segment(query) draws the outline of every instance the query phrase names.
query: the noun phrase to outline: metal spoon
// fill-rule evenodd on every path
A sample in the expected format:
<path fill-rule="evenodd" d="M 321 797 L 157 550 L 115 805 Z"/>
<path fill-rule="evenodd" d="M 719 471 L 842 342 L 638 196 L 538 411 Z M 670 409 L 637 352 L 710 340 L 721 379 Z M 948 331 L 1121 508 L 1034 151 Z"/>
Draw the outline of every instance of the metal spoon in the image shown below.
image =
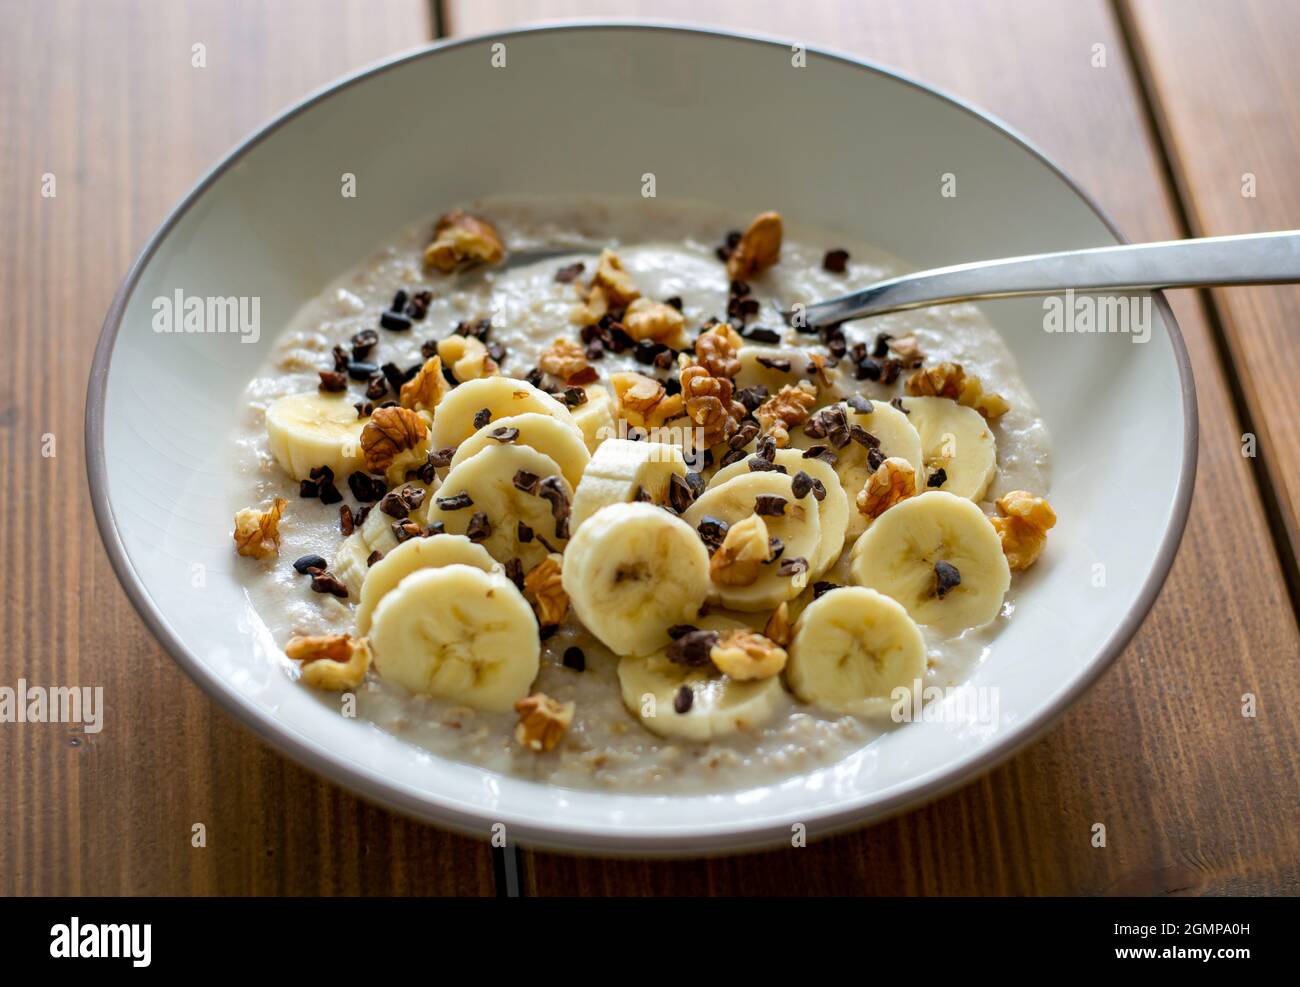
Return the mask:
<path fill-rule="evenodd" d="M 1086 292 L 1152 290 L 1176 287 L 1300 283 L 1300 230 L 1283 231 L 1064 251 L 975 262 L 913 273 L 879 282 L 848 294 L 812 304 L 792 314 L 813 329 L 858 318 L 932 305 L 988 298 L 1052 294 L 1069 289 Z"/>

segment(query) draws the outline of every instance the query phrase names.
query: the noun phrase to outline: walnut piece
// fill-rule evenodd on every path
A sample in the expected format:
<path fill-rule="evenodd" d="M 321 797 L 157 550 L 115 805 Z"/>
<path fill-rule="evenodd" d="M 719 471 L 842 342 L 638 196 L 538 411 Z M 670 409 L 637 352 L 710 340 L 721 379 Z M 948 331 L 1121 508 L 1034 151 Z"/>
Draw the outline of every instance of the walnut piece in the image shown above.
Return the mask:
<path fill-rule="evenodd" d="M 520 745 L 535 752 L 549 752 L 555 748 L 571 723 L 575 712 L 574 702 L 561 703 L 540 692 L 516 701 L 515 710 L 521 715 L 515 731 L 515 738 Z"/>
<path fill-rule="evenodd" d="M 438 355 L 444 364 L 450 368 L 456 380 L 462 382 L 483 377 L 493 376 L 499 373 L 499 366 L 491 357 L 484 343 L 476 337 L 454 334 L 439 341 L 437 345 Z"/>
<path fill-rule="evenodd" d="M 1009 567 L 1014 571 L 1021 571 L 1030 567 L 1038 558 L 1046 544 L 1046 532 L 1055 525 L 1057 519 L 1054 511 L 1046 500 L 1026 491 L 1019 490 L 1009 492 L 995 502 L 1001 516 L 990 519 L 999 536 Z"/>
<path fill-rule="evenodd" d="M 904 499 L 912 497 L 916 492 L 916 473 L 910 462 L 899 457 L 891 457 L 884 460 L 868 479 L 856 498 L 858 512 L 871 519 L 879 517 L 885 510 Z"/>
<path fill-rule="evenodd" d="M 558 337 L 540 354 L 538 368 L 543 372 L 561 380 L 566 381 L 590 365 L 583 347 L 575 340 L 564 337 Z"/>
<path fill-rule="evenodd" d="M 681 414 L 683 409 L 683 400 L 681 394 L 669 396 L 661 383 L 653 378 L 633 372 L 614 373 L 610 379 L 615 392 L 619 415 L 631 425 L 642 427 L 656 427 Z"/>
<path fill-rule="evenodd" d="M 672 341 L 683 342 L 682 335 L 685 324 L 684 315 L 672 306 L 641 297 L 632 301 L 627 307 L 622 323 L 629 336 L 635 340 L 649 340 L 666 343 Z"/>
<path fill-rule="evenodd" d="M 233 535 L 238 555 L 260 559 L 277 555 L 280 542 L 278 526 L 282 512 L 287 503 L 284 498 L 276 497 L 268 510 L 260 511 L 255 508 L 246 508 L 237 512 L 234 518 L 235 525 Z"/>
<path fill-rule="evenodd" d="M 773 437 L 778 447 L 785 448 L 789 443 L 789 428 L 801 424 L 807 420 L 816 401 L 816 387 L 809 381 L 799 381 L 797 385 L 784 385 L 778 393 L 758 407 L 754 413 L 764 432 Z"/>
<path fill-rule="evenodd" d="M 607 248 L 602 251 L 592 283 L 593 288 L 601 288 L 610 305 L 614 307 L 625 307 L 641 295 L 628 272 L 624 269 L 620 258 L 611 250 Z"/>
<path fill-rule="evenodd" d="M 745 586 L 753 584 L 761 574 L 763 565 L 770 560 L 772 551 L 769 531 L 763 518 L 756 514 L 752 514 L 730 526 L 722 543 L 710 558 L 710 577 L 713 582 L 729 586 Z"/>
<path fill-rule="evenodd" d="M 576 284 L 581 301 L 573 310 L 569 319 L 576 324 L 584 326 L 596 324 L 606 315 L 609 309 L 609 302 L 604 288 L 596 284 L 588 289 Z"/>
<path fill-rule="evenodd" d="M 686 415 L 701 431 L 701 447 L 707 447 L 732 438 L 738 427 L 738 421 L 745 416 L 745 407 L 733 399 L 733 383 L 728 377 L 712 375 L 705 367 L 695 364 L 687 364 L 680 372 L 681 395 Z"/>
<path fill-rule="evenodd" d="M 413 410 L 422 410 L 432 413 L 448 390 L 448 384 L 442 373 L 442 364 L 439 356 L 433 356 L 426 361 L 414 378 L 402 385 L 400 392 L 400 403 L 403 407 Z"/>
<path fill-rule="evenodd" d="M 789 610 L 787 602 L 782 602 L 773 612 L 763 630 L 765 636 L 780 646 L 785 647 L 789 645 L 792 639 L 792 627 L 789 617 Z"/>
<path fill-rule="evenodd" d="M 984 392 L 982 384 L 978 377 L 967 375 L 960 364 L 944 362 L 934 366 L 916 371 L 905 382 L 906 393 L 913 396 L 933 396 L 949 398 L 974 409 L 987 419 L 994 419 L 1006 413 L 1010 407 L 1008 403 L 1001 395 Z"/>
<path fill-rule="evenodd" d="M 960 404 L 971 407 L 977 411 L 988 421 L 999 417 L 1010 410 L 1010 404 L 999 394 L 984 392 L 979 377 L 967 376 L 961 394 L 957 399 Z"/>
<path fill-rule="evenodd" d="M 310 686 L 327 691 L 346 691 L 361 684 L 370 665 L 372 655 L 365 638 L 354 640 L 347 634 L 329 634 L 325 635 L 295 636 L 285 645 L 285 653 L 289 658 L 303 663 L 302 674 L 303 681 Z"/>
<path fill-rule="evenodd" d="M 768 678 L 781 672 L 787 661 L 788 655 L 784 648 L 763 635 L 747 629 L 739 629 L 724 634 L 710 650 L 710 659 L 719 670 L 733 680 L 744 681 Z"/>
<path fill-rule="evenodd" d="M 957 363 L 943 362 L 934 366 L 920 369 L 910 376 L 905 383 L 906 394 L 913 396 L 932 396 L 948 398 L 955 400 L 961 395 L 966 378 L 963 368 Z"/>
<path fill-rule="evenodd" d="M 902 360 L 905 365 L 912 365 L 924 358 L 924 354 L 921 349 L 918 341 L 914 335 L 910 334 L 890 341 L 888 345 L 890 349 L 898 359 Z"/>
<path fill-rule="evenodd" d="M 557 553 L 551 553 L 528 572 L 524 579 L 525 592 L 531 598 L 540 626 L 557 624 L 564 618 L 569 606 L 569 599 L 562 585 L 562 556 Z"/>
<path fill-rule="evenodd" d="M 373 473 L 384 472 L 400 454 L 416 449 L 426 438 L 427 430 L 423 420 L 415 411 L 401 407 L 378 408 L 361 431 L 361 444 L 367 471 Z"/>
<path fill-rule="evenodd" d="M 743 234 L 740 241 L 727 260 L 728 275 L 733 279 L 745 280 L 760 274 L 779 260 L 783 231 L 782 221 L 779 213 L 770 210 L 755 217 Z"/>
<path fill-rule="evenodd" d="M 424 263 L 448 274 L 461 266 L 484 263 L 490 264 L 499 262 L 504 255 L 504 248 L 495 230 L 490 224 L 459 209 L 455 209 L 440 218 L 435 227 L 433 241 L 425 248 Z"/>
<path fill-rule="evenodd" d="M 720 323 L 697 337 L 695 345 L 695 360 L 714 377 L 734 378 L 741 368 L 737 353 L 743 341 L 737 332 L 727 323 Z"/>

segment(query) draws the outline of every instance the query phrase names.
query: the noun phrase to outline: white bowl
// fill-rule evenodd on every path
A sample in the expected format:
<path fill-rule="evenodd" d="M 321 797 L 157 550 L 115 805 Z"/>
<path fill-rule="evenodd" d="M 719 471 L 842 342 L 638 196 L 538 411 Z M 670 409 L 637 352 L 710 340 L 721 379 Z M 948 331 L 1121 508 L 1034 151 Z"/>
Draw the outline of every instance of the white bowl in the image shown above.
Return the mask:
<path fill-rule="evenodd" d="M 881 817 L 954 788 L 994 765 L 1041 732 L 1102 673 L 1139 626 L 1169 570 L 1187 515 L 1195 467 L 1196 411 L 1189 361 L 1175 322 L 1159 296 L 1151 340 L 1045 333 L 1040 300 L 1007 300 L 983 306 L 1016 355 L 1054 437 L 1053 503 L 1061 519 L 1044 560 L 1025 576 L 1017 611 L 971 682 L 1000 688 L 997 724 L 915 722 L 840 762 L 765 788 L 712 796 L 644 796 L 552 788 L 435 757 L 360 721 L 343 718 L 285 675 L 283 655 L 259 628 L 238 578 L 222 464 L 242 389 L 292 312 L 396 229 L 459 202 L 494 193 L 638 195 L 644 172 L 655 173 L 659 197 L 706 200 L 750 212 L 774 207 L 793 219 L 877 244 L 919 267 L 1123 240 L 1090 200 L 1042 154 L 988 116 L 919 84 L 847 56 L 809 49 L 803 68 L 786 42 L 658 25 L 569 25 L 453 41 L 393 59 L 309 97 L 234 150 L 177 206 L 137 259 L 106 318 L 89 383 L 86 426 L 92 501 L 105 546 L 133 603 L 174 659 L 222 705 L 287 754 L 355 791 L 405 813 L 483 837 L 499 822 L 516 842 L 592 852 L 690 853 L 788 842 L 797 823 L 814 835 Z M 253 345 L 234 335 L 159 335 L 151 329 L 152 300 L 180 289 L 190 296 L 259 296 L 263 336 Z M 356 175 L 357 197 L 340 195 L 342 174 Z M 956 176 L 957 196 L 939 194 L 944 175 Z M 505 45 L 506 67 L 490 64 L 497 43 Z"/>

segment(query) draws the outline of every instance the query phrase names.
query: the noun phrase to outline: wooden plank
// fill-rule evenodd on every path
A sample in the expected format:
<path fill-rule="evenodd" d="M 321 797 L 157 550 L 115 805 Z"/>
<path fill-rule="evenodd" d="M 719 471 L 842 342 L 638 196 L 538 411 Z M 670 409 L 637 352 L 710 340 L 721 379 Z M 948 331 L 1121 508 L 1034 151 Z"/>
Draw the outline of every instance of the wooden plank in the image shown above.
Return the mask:
<path fill-rule="evenodd" d="M 1193 234 L 1206 236 L 1300 228 L 1300 185 L 1294 173 L 1300 156 L 1300 7 L 1289 0 L 1246 0 L 1228 5 L 1207 0 L 1124 0 L 1123 5 L 1151 98 Z M 1294 556 L 1300 556 L 1300 394 L 1300 285 L 1216 290 L 1211 293 L 1247 409 L 1249 427 L 1257 434 L 1260 465 L 1277 497 L 1278 514 Z"/>
<path fill-rule="evenodd" d="M 1170 297 L 1192 354 L 1202 409 L 1199 482 L 1187 534 L 1166 589 L 1134 642 L 1109 674 L 1042 740 L 1001 768 L 948 798 L 886 823 L 797 851 L 683 862 L 599 861 L 536 852 L 525 856 L 525 887 L 532 893 L 587 894 L 823 893 L 1020 894 L 1125 893 L 1295 893 L 1300 884 L 1300 836 L 1295 827 L 1297 772 L 1289 754 L 1300 740 L 1294 662 L 1300 648 L 1277 557 L 1248 464 L 1239 453 L 1240 428 L 1198 295 L 1177 292 Z M 523 3 L 454 0 L 446 5 L 449 34 L 516 26 L 522 19 L 636 14 L 775 34 L 846 50 L 905 70 L 994 111 L 1037 142 L 1085 186 L 1135 240 L 1182 236 L 1119 25 L 1105 0 L 949 0 L 921 4 L 898 0 L 859 4 L 752 2 L 743 5 L 681 0 L 617 3 L 568 0 Z M 1239 702 L 1246 691 L 1260 696 L 1261 716 L 1244 720 Z M 1097 821 L 1107 826 L 1108 848 L 1090 847 L 1090 827 Z M 1105 68 L 1092 68 L 1093 45 L 1105 45 Z"/>
<path fill-rule="evenodd" d="M 492 862 L 487 846 L 401 819 L 353 798 L 282 758 L 217 709 L 156 645 L 118 587 L 91 518 L 82 444 L 83 403 L 88 369 L 103 314 L 134 256 L 177 198 L 234 143 L 289 103 L 344 72 L 428 39 L 430 24 L 424 0 L 386 2 L 381 16 L 363 0 L 252 2 L 5 2 L 0 81 L 0 292 L 5 301 L 7 358 L 0 370 L 0 469 L 7 523 L 0 526 L 0 563 L 7 574 L 0 603 L 6 648 L 0 654 L 0 682 L 103 686 L 106 710 L 103 732 L 83 737 L 57 725 L 0 725 L 0 759 L 6 776 L 0 806 L 0 892 L 7 894 L 138 894 L 493 893 Z M 191 848 L 191 826 L 206 825 L 207 848 Z M 206 45 L 206 68 L 191 67 L 193 44 Z M 41 198 L 42 175 L 56 178 L 56 197 Z M 42 458 L 42 435 L 54 436 L 56 456 Z"/>

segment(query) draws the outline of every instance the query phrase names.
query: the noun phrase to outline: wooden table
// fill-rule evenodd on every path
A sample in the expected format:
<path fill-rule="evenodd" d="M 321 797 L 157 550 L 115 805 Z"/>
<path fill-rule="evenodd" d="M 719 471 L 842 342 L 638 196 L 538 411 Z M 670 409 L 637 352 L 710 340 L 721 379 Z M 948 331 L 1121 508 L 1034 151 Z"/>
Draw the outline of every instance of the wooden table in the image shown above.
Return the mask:
<path fill-rule="evenodd" d="M 1299 8 L 1285 0 L 874 0 L 870 3 L 674 0 L 638 3 L 364 0 L 0 2 L 0 230 L 0 286 L 9 358 L 0 369 L 0 474 L 9 522 L 0 528 L 4 649 L 0 680 L 103 685 L 112 728 L 84 739 L 58 727 L 0 724 L 0 893 L 495 894 L 510 884 L 485 845 L 392 816 L 291 765 L 213 707 L 150 638 L 115 581 L 89 515 L 81 432 L 86 371 L 103 312 L 131 259 L 180 194 L 235 141 L 294 99 L 337 75 L 437 35 L 469 33 L 559 16 L 650 15 L 770 33 L 849 51 L 920 77 L 997 113 L 1063 164 L 1135 240 L 1300 226 Z M 1300 483 L 1300 287 L 1171 294 L 1195 367 L 1201 411 L 1200 469 L 1192 513 L 1178 560 L 1156 608 L 1117 665 L 1044 739 L 958 793 L 891 821 L 799 850 L 685 862 L 600 861 L 525 851 L 519 881 L 524 894 L 818 893 L 1029 894 L 1300 892 L 1300 702 L 1296 562 Z M 1108 847 L 1090 846 L 1093 823 L 1106 823 Z M 1258 717 L 1241 716 L 1242 694 L 1258 696 Z M 206 825 L 207 847 L 191 847 L 192 826 Z M 1244 433 L 1256 436 L 1256 457 L 1242 456 Z M 40 194 L 52 174 L 58 194 Z"/>

